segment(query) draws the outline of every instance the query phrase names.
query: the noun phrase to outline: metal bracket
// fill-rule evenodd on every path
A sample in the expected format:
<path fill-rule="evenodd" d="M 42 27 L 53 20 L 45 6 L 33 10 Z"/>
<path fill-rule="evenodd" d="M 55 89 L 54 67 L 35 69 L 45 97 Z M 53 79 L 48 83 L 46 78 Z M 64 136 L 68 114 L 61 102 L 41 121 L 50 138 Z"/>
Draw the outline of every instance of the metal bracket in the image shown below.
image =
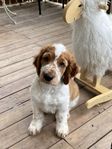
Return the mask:
<path fill-rule="evenodd" d="M 5 11 L 5 12 L 11 21 L 15 24 L 17 24 L 15 20 L 12 18 L 10 14 L 15 15 L 17 14 L 15 13 L 10 10 L 9 9 L 5 3 L 5 0 L 1 0 L 2 2 L 3 7 Z"/>

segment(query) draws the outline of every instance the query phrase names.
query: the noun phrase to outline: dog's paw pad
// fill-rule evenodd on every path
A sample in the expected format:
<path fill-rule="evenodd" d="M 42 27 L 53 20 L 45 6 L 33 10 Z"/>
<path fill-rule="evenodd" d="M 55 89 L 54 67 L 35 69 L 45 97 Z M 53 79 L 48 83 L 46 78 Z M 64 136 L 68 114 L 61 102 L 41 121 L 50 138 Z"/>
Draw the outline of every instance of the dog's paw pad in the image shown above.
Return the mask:
<path fill-rule="evenodd" d="M 63 138 L 64 138 L 68 135 L 69 131 L 68 126 L 64 127 L 63 127 L 56 129 L 56 133 L 58 137 Z"/>
<path fill-rule="evenodd" d="M 34 124 L 31 123 L 28 129 L 29 133 L 29 135 L 37 135 L 39 132 L 40 134 L 41 128 L 39 125 L 32 123 Z"/>

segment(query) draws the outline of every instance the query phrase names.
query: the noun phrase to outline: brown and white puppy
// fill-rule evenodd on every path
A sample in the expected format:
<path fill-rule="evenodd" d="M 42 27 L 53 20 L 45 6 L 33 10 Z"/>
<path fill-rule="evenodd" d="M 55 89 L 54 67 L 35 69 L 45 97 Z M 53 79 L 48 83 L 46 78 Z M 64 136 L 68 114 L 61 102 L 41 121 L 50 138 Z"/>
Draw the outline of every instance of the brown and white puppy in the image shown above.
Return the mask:
<path fill-rule="evenodd" d="M 78 101 L 79 95 L 79 90 L 77 85 L 74 81 L 74 77 L 78 72 L 78 67 L 76 63 L 75 59 L 66 49 L 63 44 L 53 44 L 52 46 L 48 46 L 42 49 L 41 50 L 39 54 L 35 57 L 34 64 L 36 68 L 38 74 L 33 82 L 31 89 L 31 93 L 33 106 L 33 119 L 29 127 L 29 130 L 30 134 L 35 135 L 40 131 L 43 125 L 44 119 L 44 112 L 56 114 L 56 132 L 59 137 L 65 137 L 68 133 L 69 132 L 67 120 L 69 113 L 70 109 L 76 106 Z"/>

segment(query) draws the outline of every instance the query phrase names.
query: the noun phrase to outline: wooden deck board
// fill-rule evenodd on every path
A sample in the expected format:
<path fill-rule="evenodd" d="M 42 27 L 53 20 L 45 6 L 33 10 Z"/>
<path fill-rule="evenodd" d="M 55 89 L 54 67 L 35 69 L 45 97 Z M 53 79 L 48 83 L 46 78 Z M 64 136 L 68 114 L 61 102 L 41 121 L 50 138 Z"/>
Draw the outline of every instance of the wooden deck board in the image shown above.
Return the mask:
<path fill-rule="evenodd" d="M 6 97 L 1 100 L 0 101 L 0 113 L 4 113 L 4 112 L 14 108 L 21 104 L 26 102 L 26 101 L 30 100 L 29 87 L 26 88 L 22 90 L 12 94 L 12 95 Z M 31 108 L 32 107 L 28 108 L 31 109 Z"/>
<path fill-rule="evenodd" d="M 102 148 L 107 149 L 111 149 L 112 147 L 112 132 L 111 132 L 105 136 L 95 144 L 93 144 L 95 145 L 89 148 L 91 149 L 104 149 Z"/>
<path fill-rule="evenodd" d="M 25 53 L 29 51 L 34 51 L 34 49 L 38 50 L 38 46 L 37 48 L 35 44 L 32 44 L 24 47 L 23 47 L 13 50 L 10 52 L 0 54 L 0 61 L 3 60 L 5 60 L 15 56 L 20 55 L 23 53 Z"/>
<path fill-rule="evenodd" d="M 0 77 L 7 76 L 5 75 L 10 75 L 10 74 L 25 68 L 28 67 L 32 66 L 33 68 L 32 64 L 33 62 L 33 58 L 28 58 L 30 59 L 27 59 L 17 63 L 15 63 L 6 67 L 3 67 L 0 71 Z"/>
<path fill-rule="evenodd" d="M 10 95 L 18 91 L 28 87 L 30 86 L 33 79 L 35 75 L 33 75 L 35 74 L 31 75 L 16 81 L 1 88 L 0 89 L 0 99 L 1 99 Z"/>
<path fill-rule="evenodd" d="M 112 131 L 112 127 L 111 123 L 112 123 L 111 115 L 112 111 L 112 107 L 111 107 L 105 111 L 91 120 L 81 127 L 72 133 L 67 137 L 66 136 L 66 141 L 67 141 L 76 149 L 81 149 L 88 148 L 103 136 L 107 133 L 111 131 Z"/>
<path fill-rule="evenodd" d="M 32 44 L 36 42 L 36 38 L 35 40 L 26 39 L 24 40 L 20 41 L 22 42 L 16 42 L 12 44 L 10 43 L 5 45 L 1 47 L 0 48 L 0 54 L 1 54 L 14 51 L 16 49 L 20 48 L 24 48 L 24 47 Z M 15 34 L 16 34 L 16 33 L 15 32 Z M 7 34 L 6 33 L 6 35 L 7 35 Z"/>
<path fill-rule="evenodd" d="M 109 149 L 112 141 L 112 122 L 111 118 L 112 108 L 112 101 L 102 104 L 91 109 L 87 110 L 85 106 L 85 102 L 94 95 L 87 91 L 84 87 L 80 87 L 80 100 L 77 107 L 71 111 L 71 116 L 69 120 L 69 124 L 70 132 L 68 136 L 64 139 L 58 138 L 55 133 L 55 120 L 53 115 L 46 115 L 46 121 L 43 128 L 42 132 L 38 135 L 34 137 L 29 136 L 27 129 L 30 123 L 32 116 L 32 110 L 30 97 L 30 93 L 29 89 L 36 72 L 32 64 L 33 60 L 33 56 L 38 53 L 39 49 L 47 44 L 56 42 L 63 43 L 70 51 L 72 47 L 71 42 L 72 44 L 71 36 L 72 30 L 70 26 L 65 24 L 62 17 L 63 11 L 60 6 L 53 5 L 48 3 L 42 3 L 42 16 L 38 15 L 37 7 L 37 3 L 33 3 L 20 6 L 16 6 L 12 8 L 17 14 L 17 16 L 13 18 L 17 21 L 17 25 L 12 24 L 3 11 L 4 10 L 0 10 L 0 149 L 12 148 L 13 149 L 54 149 L 70 149 L 74 148 L 79 149 L 86 149 L 90 146 L 90 149 Z M 108 74 L 103 79 L 101 83 L 108 87 L 112 89 L 112 74 Z"/>
<path fill-rule="evenodd" d="M 73 149 L 68 143 L 63 140 L 60 141 L 56 143 L 56 144 L 49 148 L 50 149 Z"/>

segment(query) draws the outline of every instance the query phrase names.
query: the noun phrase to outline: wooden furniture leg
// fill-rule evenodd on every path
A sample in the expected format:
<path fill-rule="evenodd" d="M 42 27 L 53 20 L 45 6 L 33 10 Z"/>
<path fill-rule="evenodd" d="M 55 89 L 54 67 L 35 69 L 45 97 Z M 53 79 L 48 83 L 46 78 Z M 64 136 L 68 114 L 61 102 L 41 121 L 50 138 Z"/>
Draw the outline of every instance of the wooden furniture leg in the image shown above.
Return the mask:
<path fill-rule="evenodd" d="M 86 102 L 86 105 L 88 109 L 92 108 L 92 107 L 101 103 L 103 103 L 112 99 L 112 90 L 109 89 L 100 84 L 101 80 L 102 79 L 95 76 L 93 78 L 93 82 L 92 82 L 88 79 L 86 79 L 81 77 L 80 78 L 81 74 L 79 74 L 76 76 L 76 80 L 80 83 L 79 84 L 83 85 L 89 90 L 93 93 L 97 95 L 96 96 L 90 99 Z"/>
<path fill-rule="evenodd" d="M 101 82 L 101 77 L 97 77 L 96 74 L 93 78 L 93 85 L 95 86 L 99 86 Z"/>
<path fill-rule="evenodd" d="M 112 99 L 112 90 L 108 91 L 99 95 L 96 96 L 87 101 L 86 104 L 87 108 L 89 109 L 96 105 L 98 105 L 98 104 L 106 102 Z"/>

